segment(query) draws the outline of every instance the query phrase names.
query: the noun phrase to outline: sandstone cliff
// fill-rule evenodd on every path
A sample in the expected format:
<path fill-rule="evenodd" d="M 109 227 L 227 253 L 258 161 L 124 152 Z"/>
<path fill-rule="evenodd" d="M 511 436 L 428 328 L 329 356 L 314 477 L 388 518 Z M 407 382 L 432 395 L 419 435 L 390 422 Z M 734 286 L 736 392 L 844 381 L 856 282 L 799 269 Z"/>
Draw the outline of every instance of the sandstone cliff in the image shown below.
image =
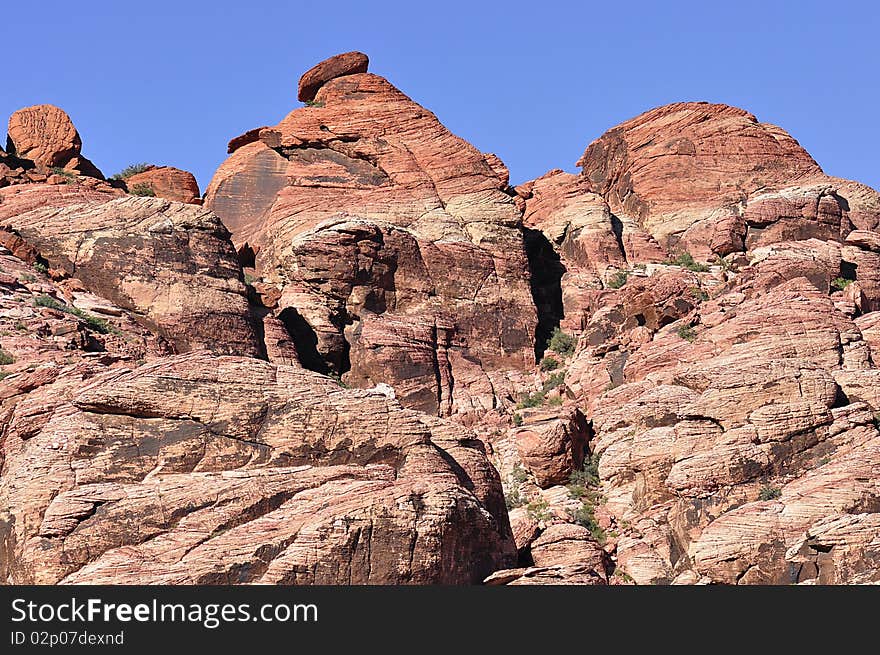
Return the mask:
<path fill-rule="evenodd" d="M 352 51 L 321 62 L 299 79 L 297 107 L 277 124 L 235 136 L 202 201 L 194 177 L 173 167 L 141 167 L 123 180 L 109 180 L 82 155 L 81 137 L 64 111 L 46 104 L 15 112 L 0 163 L 0 576 L 5 583 L 326 584 L 773 584 L 880 582 L 880 195 L 865 185 L 828 176 L 792 136 L 741 109 L 706 103 L 679 103 L 654 109 L 611 129 L 585 149 L 578 175 L 557 170 L 512 188 L 504 162 L 451 134 L 434 115 L 368 69 L 367 55 Z"/>

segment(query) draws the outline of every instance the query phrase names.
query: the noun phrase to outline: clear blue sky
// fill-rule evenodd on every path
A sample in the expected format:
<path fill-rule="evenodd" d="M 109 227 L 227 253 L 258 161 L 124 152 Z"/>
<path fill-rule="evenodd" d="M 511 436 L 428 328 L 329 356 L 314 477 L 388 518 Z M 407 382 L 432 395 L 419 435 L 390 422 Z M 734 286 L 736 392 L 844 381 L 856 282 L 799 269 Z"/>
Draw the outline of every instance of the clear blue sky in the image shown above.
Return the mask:
<path fill-rule="evenodd" d="M 359 1 L 290 2 L 254 0 L 101 2 L 47 0 L 39 3 L 4 2 L 0 23 L 6 47 L 0 80 L 0 122 L 21 106 L 47 102 L 59 105 L 71 115 L 84 140 L 84 151 L 107 175 L 140 160 L 193 170 L 203 189 L 224 156 L 228 139 L 256 126 L 275 123 L 295 106 L 297 77 L 314 63 L 337 52 L 360 49 L 371 57 L 371 68 L 434 112 L 454 132 L 506 161 L 517 184 L 556 167 L 571 170 L 588 143 L 613 125 L 654 106 L 680 100 L 705 100 L 741 106 L 791 132 L 829 174 L 856 179 L 880 189 L 880 10 L 875 2 L 708 2 L 554 2 L 547 0 L 492 2 L 445 0 L 441 3 Z"/>

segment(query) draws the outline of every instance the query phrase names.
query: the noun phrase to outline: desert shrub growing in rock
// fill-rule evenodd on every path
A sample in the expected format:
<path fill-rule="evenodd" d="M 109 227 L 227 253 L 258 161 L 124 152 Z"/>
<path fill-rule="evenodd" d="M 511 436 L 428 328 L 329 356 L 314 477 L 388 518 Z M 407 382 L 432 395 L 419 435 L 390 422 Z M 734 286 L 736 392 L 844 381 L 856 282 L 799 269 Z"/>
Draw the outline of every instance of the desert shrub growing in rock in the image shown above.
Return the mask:
<path fill-rule="evenodd" d="M 560 362 L 555 358 L 551 356 L 545 356 L 540 363 L 540 369 L 543 371 L 551 371 L 556 369 L 560 366 Z"/>
<path fill-rule="evenodd" d="M 684 252 L 677 255 L 673 258 L 667 259 L 664 263 L 668 265 L 675 265 L 696 272 L 705 272 L 710 269 L 704 264 L 697 262 L 690 253 Z"/>
<path fill-rule="evenodd" d="M 517 409 L 532 408 L 541 406 L 545 400 L 545 393 L 542 391 L 538 391 L 530 394 L 523 394 L 520 399 L 517 405 Z"/>
<path fill-rule="evenodd" d="M 687 325 L 683 325 L 678 328 L 677 333 L 679 337 L 692 343 L 696 338 L 697 334 L 693 327 Z"/>
<path fill-rule="evenodd" d="M 6 365 L 14 363 L 15 359 L 11 354 L 4 350 L 0 348 L 0 365 Z"/>
<path fill-rule="evenodd" d="M 571 335 L 564 332 L 557 326 L 551 334 L 548 344 L 549 349 L 564 357 L 567 357 L 573 354 L 577 340 Z"/>
<path fill-rule="evenodd" d="M 759 495 L 759 499 L 763 501 L 773 500 L 781 497 L 782 493 L 781 488 L 768 485 L 764 485 L 760 490 Z"/>
<path fill-rule="evenodd" d="M 625 271 L 617 271 L 612 275 L 607 284 L 609 288 L 618 289 L 622 287 L 626 284 L 628 277 L 628 273 Z"/>
<path fill-rule="evenodd" d="M 844 277 L 836 277 L 831 282 L 831 288 L 837 290 L 843 290 L 850 284 L 855 281 Z"/>
<path fill-rule="evenodd" d="M 154 191 L 150 185 L 145 183 L 139 183 L 141 184 L 136 184 L 130 187 L 128 191 L 131 195 L 143 197 L 155 197 L 156 195 Z"/>
<path fill-rule="evenodd" d="M 565 371 L 558 371 L 548 376 L 547 380 L 543 384 L 543 391 L 546 392 L 556 388 L 562 385 L 564 381 L 565 375 Z"/>
<path fill-rule="evenodd" d="M 137 174 L 147 171 L 152 165 L 148 163 L 136 163 L 128 166 L 116 174 L 112 175 L 110 179 L 117 180 L 124 180 Z"/>

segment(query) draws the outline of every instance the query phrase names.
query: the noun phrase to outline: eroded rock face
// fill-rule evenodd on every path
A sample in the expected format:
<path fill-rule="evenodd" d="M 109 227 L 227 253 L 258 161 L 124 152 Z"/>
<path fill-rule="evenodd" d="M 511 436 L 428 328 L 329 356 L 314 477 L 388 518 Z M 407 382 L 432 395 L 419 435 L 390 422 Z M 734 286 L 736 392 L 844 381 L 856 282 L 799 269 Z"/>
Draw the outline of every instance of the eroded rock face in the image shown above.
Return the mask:
<path fill-rule="evenodd" d="M 240 267 L 224 226 L 209 210 L 158 199 L 132 197 L 113 199 L 108 195 L 85 194 L 92 202 L 56 207 L 45 207 L 3 218 L 0 227 L 8 239 L 20 241 L 51 268 L 60 274 L 79 277 L 89 290 L 137 313 L 148 327 L 156 329 L 179 353 L 199 347 L 230 354 L 257 355 L 262 351 L 252 325 Z M 62 194 L 59 203 L 79 198 L 80 193 Z M 4 214 L 8 204 L 4 199 L 0 209 Z"/>
<path fill-rule="evenodd" d="M 319 89 L 330 80 L 347 75 L 366 73 L 368 68 L 369 60 L 366 54 L 354 51 L 337 55 L 321 62 L 302 75 L 299 81 L 297 99 L 303 102 L 313 101 Z"/>
<path fill-rule="evenodd" d="M 28 160 L 45 169 L 60 168 L 70 172 L 103 179 L 102 175 L 92 163 L 81 155 L 82 141 L 69 116 L 59 108 L 48 104 L 29 107 L 17 111 L 9 118 L 7 148 L 19 158 Z"/>
<path fill-rule="evenodd" d="M 512 561 L 514 547 L 495 472 L 468 432 L 403 408 L 381 393 L 342 389 L 332 380 L 310 371 L 243 358 L 193 354 L 163 359 L 132 371 L 112 371 L 71 388 L 55 381 L 18 404 L 8 421 L 2 448 L 6 456 L 0 488 L 7 514 L 0 530 L 0 578 L 12 582 L 47 583 L 217 583 L 328 584 L 473 583 Z"/>
<path fill-rule="evenodd" d="M 157 167 L 151 166 L 145 171 L 129 176 L 125 181 L 129 190 L 139 187 L 146 187 L 157 197 L 174 201 L 191 204 L 202 204 L 198 184 L 192 173 L 168 166 Z"/>
<path fill-rule="evenodd" d="M 265 282 L 279 286 L 278 319 L 290 318 L 299 351 L 309 367 L 346 374 L 345 380 L 358 385 L 390 383 L 407 406 L 445 415 L 464 405 L 482 412 L 498 404 L 491 380 L 493 370 L 532 367 L 536 320 L 524 241 L 520 231 L 521 213 L 507 189 L 507 173 L 497 157 L 485 155 L 447 131 L 431 113 L 413 102 L 383 78 L 328 61 L 316 68 L 331 72 L 306 76 L 321 80 L 312 105 L 294 111 L 275 127 L 254 130 L 235 142 L 234 152 L 217 172 L 206 193 L 206 204 L 230 227 L 236 244 L 255 251 L 255 265 Z"/>

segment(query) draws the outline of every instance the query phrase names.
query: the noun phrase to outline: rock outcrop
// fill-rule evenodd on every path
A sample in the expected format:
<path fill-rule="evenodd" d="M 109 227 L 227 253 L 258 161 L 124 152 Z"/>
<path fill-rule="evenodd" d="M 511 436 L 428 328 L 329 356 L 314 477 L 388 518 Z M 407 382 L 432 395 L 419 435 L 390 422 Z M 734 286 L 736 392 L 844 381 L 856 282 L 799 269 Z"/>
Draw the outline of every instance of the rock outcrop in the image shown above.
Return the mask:
<path fill-rule="evenodd" d="M 70 173 L 103 179 L 103 175 L 92 163 L 81 154 L 81 139 L 69 116 L 60 108 L 47 104 L 28 107 L 17 111 L 9 119 L 8 127 L 7 150 L 21 159 L 28 160 L 44 169 L 61 169 Z"/>
<path fill-rule="evenodd" d="M 261 350 L 252 323 L 240 267 L 224 226 L 210 211 L 189 205 L 150 198 L 117 198 L 86 194 L 91 202 L 60 207 L 47 206 L 0 219 L 0 238 L 22 243 L 34 251 L 33 257 L 61 275 L 79 278 L 88 290 L 136 313 L 144 323 L 166 339 L 177 353 L 202 348 L 225 354 L 257 355 Z M 0 206 L 0 213 L 7 207 L 5 200 Z"/>
<path fill-rule="evenodd" d="M 219 168 L 206 193 L 206 204 L 229 226 L 237 246 L 255 251 L 255 265 L 265 282 L 280 288 L 277 317 L 288 324 L 305 366 L 336 372 L 355 385 L 392 384 L 405 405 L 442 416 L 467 409 L 480 413 L 497 405 L 495 370 L 532 367 L 536 320 L 519 211 L 499 163 L 448 132 L 433 115 L 378 76 L 356 71 L 367 61 L 345 57 L 324 62 L 304 76 L 307 86 L 318 87 L 310 106 L 295 110 L 276 126 L 254 130 L 234 141 L 235 151 Z"/>
<path fill-rule="evenodd" d="M 378 584 L 475 583 L 510 561 L 514 548 L 495 473 L 468 432 L 405 409 L 381 393 L 341 389 L 336 382 L 316 373 L 245 358 L 193 354 L 163 359 L 132 371 L 111 371 L 73 387 L 59 379 L 20 402 L 7 421 L 3 444 L 5 459 L 0 491 L 7 514 L 0 523 L 0 578 L 14 583 L 169 584 Z"/>
<path fill-rule="evenodd" d="M 276 124 L 235 137 L 199 208 L 198 186 L 183 170 L 155 167 L 127 179 L 128 188 L 148 186 L 153 198 L 127 196 L 122 183 L 87 171 L 78 134 L 65 113 L 45 105 L 14 115 L 7 149 L 0 152 L 0 580 L 7 583 L 68 584 L 867 584 L 880 582 L 880 193 L 856 182 L 828 177 L 790 135 L 738 108 L 686 102 L 651 110 L 612 129 L 586 149 L 578 175 L 557 170 L 512 189 L 505 163 L 452 135 L 435 117 L 367 68 L 367 56 L 348 52 L 321 63 L 301 77 L 297 96 L 306 104 Z"/>
<path fill-rule="evenodd" d="M 126 187 L 130 190 L 138 188 L 148 190 L 156 197 L 189 204 L 201 204 L 201 198 L 198 184 L 192 173 L 168 166 L 150 166 L 145 170 L 125 178 Z"/>

